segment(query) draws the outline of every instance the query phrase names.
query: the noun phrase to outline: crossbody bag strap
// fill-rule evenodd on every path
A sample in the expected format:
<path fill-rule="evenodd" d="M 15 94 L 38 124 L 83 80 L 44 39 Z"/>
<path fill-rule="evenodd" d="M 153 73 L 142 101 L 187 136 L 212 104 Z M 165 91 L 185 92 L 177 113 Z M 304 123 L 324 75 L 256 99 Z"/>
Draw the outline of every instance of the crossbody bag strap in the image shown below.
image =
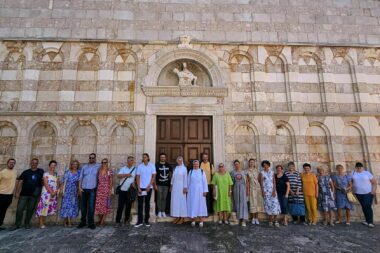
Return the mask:
<path fill-rule="evenodd" d="M 122 187 L 125 182 L 128 178 L 129 177 L 125 177 L 125 178 L 120 186 Z M 133 168 L 129 174 L 133 174 L 132 173 L 135 169 L 135 167 L 133 167 Z"/>

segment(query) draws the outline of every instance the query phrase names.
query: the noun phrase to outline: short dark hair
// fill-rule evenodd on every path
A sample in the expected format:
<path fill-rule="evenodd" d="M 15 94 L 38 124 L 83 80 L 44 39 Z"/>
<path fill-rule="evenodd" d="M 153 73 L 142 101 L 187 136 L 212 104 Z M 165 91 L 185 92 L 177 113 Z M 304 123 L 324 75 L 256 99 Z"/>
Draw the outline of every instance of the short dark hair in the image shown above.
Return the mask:
<path fill-rule="evenodd" d="M 263 168 L 266 163 L 269 167 L 271 164 L 268 160 L 264 160 L 261 162 L 261 165 Z"/>
<path fill-rule="evenodd" d="M 303 168 L 308 167 L 312 168 L 310 167 L 312 166 L 308 163 L 304 163 L 303 166 Z"/>
<path fill-rule="evenodd" d="M 96 154 L 94 153 L 92 153 L 88 156 L 95 156 L 96 158 Z"/>
<path fill-rule="evenodd" d="M 14 161 L 16 164 L 16 160 L 13 158 L 9 158 L 7 161 L 7 165 L 10 161 Z"/>
<path fill-rule="evenodd" d="M 281 164 L 277 164 L 279 165 L 276 165 L 276 169 L 280 167 L 283 171 L 284 170 L 283 166 Z"/>
<path fill-rule="evenodd" d="M 291 162 L 288 162 L 287 166 L 288 164 L 288 168 L 290 166 L 295 166 L 295 163 L 293 161 L 289 161 Z"/>
<path fill-rule="evenodd" d="M 148 161 L 150 161 L 150 157 L 148 153 L 143 153 L 143 157 L 144 155 L 148 157 Z"/>
<path fill-rule="evenodd" d="M 132 159 L 136 158 L 135 157 L 131 155 L 127 157 L 127 160 Z"/>
<path fill-rule="evenodd" d="M 37 158 L 32 158 L 31 162 L 32 161 L 36 161 L 39 162 L 39 159 Z"/>
<path fill-rule="evenodd" d="M 240 161 L 237 159 L 236 158 L 233 162 L 234 165 L 236 162 L 240 164 Z"/>
<path fill-rule="evenodd" d="M 250 162 L 251 161 L 256 161 L 256 159 L 254 158 L 250 158 L 248 162 L 249 164 Z"/>
<path fill-rule="evenodd" d="M 357 162 L 355 165 L 355 167 L 360 168 L 364 167 L 364 166 L 361 162 Z"/>
<path fill-rule="evenodd" d="M 158 155 L 160 156 L 164 155 L 166 157 L 167 156 L 166 153 L 162 152 Z"/>
<path fill-rule="evenodd" d="M 57 161 L 56 160 L 52 160 L 49 162 L 49 166 L 53 163 L 57 165 Z"/>

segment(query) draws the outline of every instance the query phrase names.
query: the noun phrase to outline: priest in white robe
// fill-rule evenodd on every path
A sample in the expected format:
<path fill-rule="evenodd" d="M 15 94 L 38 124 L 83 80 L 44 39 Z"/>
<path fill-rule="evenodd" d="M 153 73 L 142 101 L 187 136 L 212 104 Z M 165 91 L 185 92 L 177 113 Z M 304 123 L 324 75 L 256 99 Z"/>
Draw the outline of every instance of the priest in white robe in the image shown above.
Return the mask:
<path fill-rule="evenodd" d="M 187 169 L 183 163 L 183 158 L 180 156 L 176 159 L 177 165 L 174 170 L 171 182 L 171 205 L 170 212 L 171 216 L 176 218 L 174 221 L 175 224 L 180 224 L 184 223 L 184 220 L 187 216 L 187 202 L 186 195 L 188 191 L 187 184 Z"/>
<path fill-rule="evenodd" d="M 188 192 L 187 199 L 188 215 L 192 220 L 191 225 L 194 226 L 197 219 L 199 222 L 199 227 L 203 227 L 203 218 L 208 216 L 206 201 L 206 197 L 208 192 L 207 178 L 203 170 L 199 168 L 199 161 L 194 159 L 193 164 L 193 169 L 190 170 L 188 177 Z"/>

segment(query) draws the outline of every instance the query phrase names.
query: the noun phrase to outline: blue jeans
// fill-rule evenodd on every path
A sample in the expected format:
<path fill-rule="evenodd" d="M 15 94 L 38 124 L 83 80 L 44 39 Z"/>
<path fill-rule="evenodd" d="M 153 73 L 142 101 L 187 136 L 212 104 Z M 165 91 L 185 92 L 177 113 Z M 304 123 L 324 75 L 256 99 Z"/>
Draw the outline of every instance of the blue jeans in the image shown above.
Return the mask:
<path fill-rule="evenodd" d="M 368 224 L 373 224 L 373 214 L 372 205 L 374 196 L 370 193 L 366 194 L 355 194 L 362 208 L 363 214 L 364 212 L 365 219 Z"/>
<path fill-rule="evenodd" d="M 83 191 L 81 199 L 81 224 L 86 224 L 87 222 L 87 215 L 88 217 L 88 222 L 89 226 L 94 225 L 95 202 L 96 194 L 96 189 L 83 189 Z"/>

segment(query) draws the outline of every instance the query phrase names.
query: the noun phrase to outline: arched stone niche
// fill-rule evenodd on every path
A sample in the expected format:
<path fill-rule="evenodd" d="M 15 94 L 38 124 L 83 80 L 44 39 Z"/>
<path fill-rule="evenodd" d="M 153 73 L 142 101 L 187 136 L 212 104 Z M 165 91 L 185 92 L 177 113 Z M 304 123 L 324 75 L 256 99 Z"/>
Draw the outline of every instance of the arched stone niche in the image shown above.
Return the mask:
<path fill-rule="evenodd" d="M 216 63 L 206 52 L 189 49 L 175 49 L 170 51 L 166 48 L 156 54 L 155 59 L 151 58 L 150 61 L 152 63 L 149 68 L 147 75 L 144 80 L 143 91 L 146 96 L 169 96 L 173 97 L 177 96 L 186 97 L 226 97 L 228 94 L 228 90 L 223 79 L 221 72 Z M 187 62 L 187 67 L 197 78 L 197 86 L 192 85 L 178 86 L 178 77 L 173 71 L 174 67 L 182 71 L 184 62 Z"/>
<path fill-rule="evenodd" d="M 179 82 L 178 75 L 172 70 L 177 69 L 183 72 L 183 63 L 186 63 L 188 69 L 191 73 L 197 77 L 196 86 L 205 87 L 212 87 L 212 81 L 209 74 L 207 69 L 202 65 L 198 62 L 190 59 L 178 59 L 166 65 L 162 70 L 158 77 L 157 86 L 177 86 Z"/>

